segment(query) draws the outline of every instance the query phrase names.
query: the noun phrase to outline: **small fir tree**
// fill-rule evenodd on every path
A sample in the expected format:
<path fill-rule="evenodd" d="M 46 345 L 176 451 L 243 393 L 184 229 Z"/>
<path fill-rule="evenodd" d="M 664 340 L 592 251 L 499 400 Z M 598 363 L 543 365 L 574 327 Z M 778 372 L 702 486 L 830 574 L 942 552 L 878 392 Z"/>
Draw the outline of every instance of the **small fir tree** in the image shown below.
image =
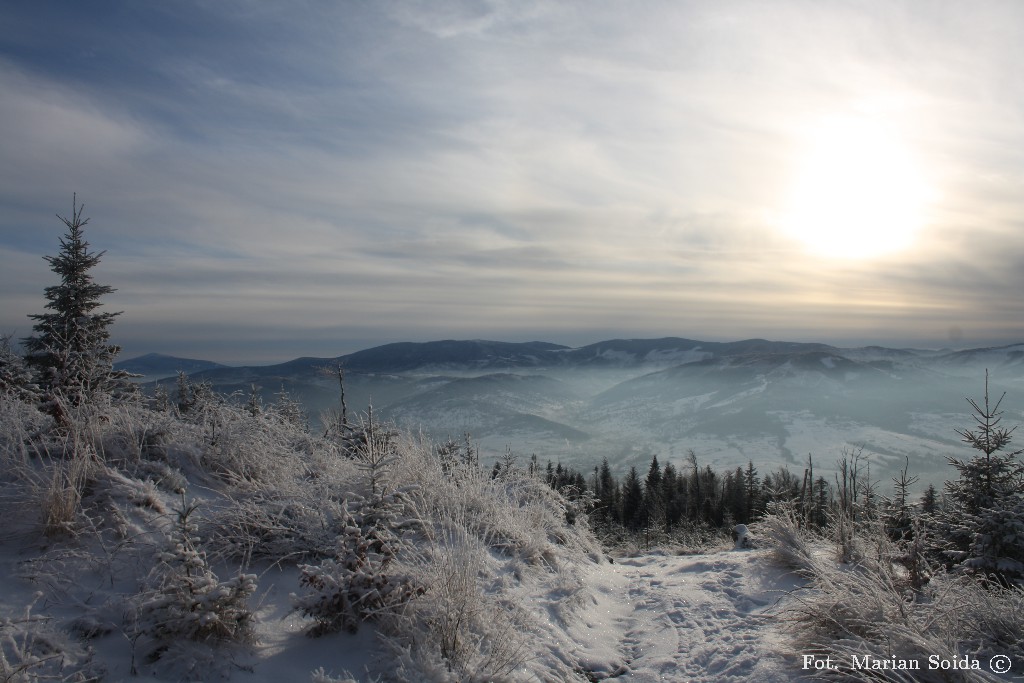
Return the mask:
<path fill-rule="evenodd" d="M 933 484 L 929 484 L 920 501 L 920 508 L 922 513 L 928 515 L 936 513 L 939 507 L 938 502 L 938 494 Z"/>
<path fill-rule="evenodd" d="M 166 546 L 157 556 L 158 562 L 150 576 L 151 587 L 140 596 L 139 610 L 144 633 L 154 640 L 150 659 L 157 660 L 171 643 L 183 639 L 215 645 L 230 642 L 250 642 L 254 636 L 255 616 L 249 608 L 248 599 L 256 592 L 257 575 L 240 573 L 226 581 L 220 581 L 211 568 L 198 533 L 198 526 L 193 518 L 199 504 L 194 500 L 187 504 L 182 493 L 182 503 Z"/>
<path fill-rule="evenodd" d="M 1003 412 L 1000 408 L 1005 392 L 994 405 L 990 404 L 988 371 L 986 371 L 984 399 L 981 405 L 973 399 L 967 399 L 973 410 L 976 429 L 955 429 L 966 444 L 980 453 L 968 460 L 949 458 L 949 463 L 958 470 L 960 477 L 957 482 L 947 482 L 947 492 L 954 503 L 968 514 L 976 514 L 984 509 L 989 508 L 1008 492 L 1019 491 L 1024 480 L 1024 467 L 1018 459 L 1023 450 L 1007 451 L 1016 427 L 1007 429 L 1000 424 Z"/>
<path fill-rule="evenodd" d="M 112 287 L 96 284 L 90 272 L 98 263 L 105 252 L 91 252 L 82 232 L 89 219 L 82 219 L 83 208 L 73 198 L 73 209 L 70 219 L 57 215 L 67 228 L 67 233 L 61 237 L 61 250 L 57 256 L 44 256 L 53 272 L 60 276 L 60 283 L 45 289 L 46 307 L 50 312 L 28 316 L 35 321 L 34 334 L 24 340 L 27 363 L 35 372 L 48 408 L 57 412 L 58 398 L 63 397 L 73 405 L 79 405 L 99 394 L 114 396 L 128 392 L 130 374 L 114 370 L 113 365 L 120 348 L 109 343 L 111 325 L 120 312 L 97 312 L 102 297 L 115 291 Z"/>
<path fill-rule="evenodd" d="M 969 460 L 949 459 L 961 476 L 957 482 L 947 482 L 947 491 L 952 505 L 945 515 L 947 537 L 955 549 L 949 554 L 953 560 L 975 573 L 992 577 L 1004 585 L 1024 582 L 1024 466 L 1018 457 L 1024 450 L 1007 451 L 1014 429 L 1001 426 L 1001 404 L 1005 394 L 992 406 L 989 397 L 988 374 L 987 371 L 983 403 L 968 399 L 973 409 L 976 428 L 956 430 L 962 440 L 980 453 Z"/>

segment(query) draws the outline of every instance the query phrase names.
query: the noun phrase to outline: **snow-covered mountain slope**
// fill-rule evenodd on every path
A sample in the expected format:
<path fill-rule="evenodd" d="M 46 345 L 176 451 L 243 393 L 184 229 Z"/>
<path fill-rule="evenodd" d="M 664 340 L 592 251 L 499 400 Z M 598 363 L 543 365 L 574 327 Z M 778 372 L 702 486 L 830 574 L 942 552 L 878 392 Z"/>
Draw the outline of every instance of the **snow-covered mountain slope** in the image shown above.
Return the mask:
<path fill-rule="evenodd" d="M 484 459 L 498 457 L 509 447 L 524 458 L 533 453 L 588 472 L 605 457 L 620 474 L 632 465 L 645 468 L 653 454 L 671 462 L 693 449 L 704 462 L 720 469 L 753 462 L 763 473 L 784 465 L 800 469 L 810 453 L 826 470 L 844 450 L 863 450 L 880 482 L 885 482 L 908 460 L 923 483 L 940 481 L 948 475 L 947 458 L 963 448 L 954 429 L 971 423 L 966 397 L 981 397 L 986 367 L 990 371 L 993 399 L 1008 390 L 1006 422 L 1015 423 L 1024 415 L 1024 345 L 956 352 L 869 347 L 842 349 L 823 344 L 767 341 L 710 342 L 671 337 L 659 339 L 619 339 L 573 348 L 540 342 L 518 344 L 475 340 L 392 344 L 331 359 L 304 358 L 275 366 L 219 369 L 196 375 L 223 392 L 248 394 L 254 385 L 268 403 L 283 388 L 305 404 L 311 421 L 339 405 L 337 378 L 329 369 L 344 366 L 348 409 L 355 413 L 373 405 L 375 414 L 438 438 L 470 432 L 481 446 Z"/>

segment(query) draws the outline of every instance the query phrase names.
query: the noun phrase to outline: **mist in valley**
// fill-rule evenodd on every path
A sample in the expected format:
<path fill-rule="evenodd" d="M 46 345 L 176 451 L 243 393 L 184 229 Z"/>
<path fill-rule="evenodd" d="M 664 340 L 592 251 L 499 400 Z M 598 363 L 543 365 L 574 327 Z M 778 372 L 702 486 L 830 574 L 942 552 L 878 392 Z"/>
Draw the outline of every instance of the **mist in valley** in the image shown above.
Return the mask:
<path fill-rule="evenodd" d="M 987 370 L 993 402 L 1006 392 L 1004 422 L 1011 427 L 1023 413 L 1024 377 L 1021 346 L 951 352 L 757 341 L 720 343 L 668 338 L 655 340 L 613 340 L 571 349 L 560 345 L 465 341 L 387 345 L 335 358 L 304 358 L 273 366 L 216 367 L 191 374 L 193 381 L 208 382 L 219 393 L 244 397 L 255 391 L 268 403 L 283 392 L 302 403 L 314 429 L 339 419 L 342 398 L 336 370 L 343 368 L 345 402 L 349 419 L 364 418 L 372 405 L 373 416 L 437 442 L 469 436 L 479 449 L 481 462 L 494 462 L 510 450 L 522 464 L 535 455 L 542 465 L 549 461 L 589 474 L 606 459 L 619 476 L 634 465 L 642 472 L 654 456 L 678 466 L 692 449 L 701 464 L 722 472 L 752 463 L 763 474 L 785 467 L 799 476 L 810 461 L 816 471 L 830 477 L 839 458 L 859 454 L 884 495 L 894 475 L 905 467 L 919 478 L 918 487 L 941 484 L 951 475 L 947 458 L 969 452 L 954 429 L 972 425 L 968 398 L 982 398 Z"/>

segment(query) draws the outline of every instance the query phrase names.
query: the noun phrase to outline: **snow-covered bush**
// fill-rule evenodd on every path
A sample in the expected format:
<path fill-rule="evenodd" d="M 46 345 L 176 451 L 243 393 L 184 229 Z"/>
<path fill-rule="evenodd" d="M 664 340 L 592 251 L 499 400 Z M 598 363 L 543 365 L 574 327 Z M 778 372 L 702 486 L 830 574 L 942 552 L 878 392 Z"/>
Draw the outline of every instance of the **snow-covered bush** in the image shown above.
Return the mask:
<path fill-rule="evenodd" d="M 256 579 L 247 573 L 222 582 L 226 566 L 302 564 L 296 607 L 315 622 L 314 631 L 346 629 L 369 617 L 388 645 L 398 681 L 507 680 L 573 680 L 577 664 L 556 638 L 589 598 L 584 572 L 604 556 L 580 509 L 568 524 L 569 502 L 542 479 L 512 467 L 494 479 L 472 457 L 443 462 L 433 445 L 380 424 L 387 441 L 363 454 L 336 439 L 312 435 L 271 408 L 252 411 L 198 391 L 188 394 L 183 414 L 142 401 L 96 401 L 66 406 L 61 423 L 15 396 L 0 395 L 0 416 L 7 420 L 0 436 L 0 511 L 6 516 L 1 542 L 46 543 L 48 548 L 22 562 L 17 577 L 47 591 L 47 602 L 75 615 L 62 626 L 106 654 L 123 647 L 124 659 L 158 677 L 195 678 L 225 675 L 238 664 L 257 628 L 251 603 Z M 546 596 L 542 605 L 520 602 L 524 594 Z M 185 490 L 201 498 L 202 507 L 184 502 Z"/>
<path fill-rule="evenodd" d="M 10 341 L 11 335 L 0 335 L 0 393 L 5 393 L 22 400 L 29 402 L 35 402 L 39 397 L 39 389 L 32 374 L 23 357 L 15 352 Z"/>
<path fill-rule="evenodd" d="M 565 521 L 566 499 L 540 478 L 515 469 L 493 479 L 472 460 L 446 458 L 424 441 L 402 435 L 396 445 L 397 456 L 387 476 L 392 485 L 415 485 L 410 495 L 419 521 L 415 536 L 415 553 L 402 555 L 396 560 L 422 581 L 425 591 L 399 612 L 390 613 L 381 625 L 393 653 L 397 680 L 447 682 L 476 680 L 503 681 L 536 677 L 542 680 L 574 680 L 573 663 L 560 656 L 551 621 L 571 620 L 574 611 L 588 600 L 580 566 L 601 560 L 601 548 L 581 517 L 572 526 Z M 554 597 L 537 614 L 520 602 L 521 590 L 542 591 Z"/>
<path fill-rule="evenodd" d="M 880 527 L 859 527 L 853 542 L 864 551 L 857 563 L 838 563 L 826 549 L 834 540 L 800 529 L 784 516 L 772 515 L 762 523 L 763 535 L 776 545 L 774 558 L 788 566 L 797 568 L 810 581 L 793 608 L 783 614 L 794 635 L 793 654 L 831 656 L 833 661 L 850 662 L 853 655 L 915 660 L 924 664 L 910 679 L 898 671 L 884 672 L 843 668 L 843 674 L 854 680 L 913 680 L 923 682 L 988 680 L 975 672 L 927 671 L 927 663 L 930 656 L 949 660 L 966 655 L 987 661 L 996 654 L 1009 655 L 1019 668 L 1024 661 L 1024 646 L 1018 638 L 1024 627 L 1024 593 L 983 584 L 966 576 L 946 573 L 933 574 L 926 564 L 918 567 L 919 575 L 908 569 L 908 553 L 921 551 L 911 543 L 895 544 Z"/>
<path fill-rule="evenodd" d="M 208 410 L 211 428 L 201 458 L 203 469 L 242 490 L 274 484 L 288 478 L 291 470 L 300 465 L 289 430 L 272 421 L 264 414 L 253 416 L 237 406 L 221 405 Z"/>
<path fill-rule="evenodd" d="M 773 504 L 767 516 L 756 525 L 759 536 L 770 549 L 772 559 L 778 565 L 792 569 L 800 573 L 811 572 L 813 560 L 811 547 L 814 537 L 807 529 L 801 526 L 795 507 L 790 504 Z"/>
<path fill-rule="evenodd" d="M 102 667 L 92 661 L 92 654 L 84 647 L 53 626 L 49 618 L 32 612 L 33 605 L 29 605 L 20 616 L 0 618 L 0 679 L 7 683 L 32 683 L 45 680 L 75 681 L 100 680 L 103 674 Z"/>
<path fill-rule="evenodd" d="M 0 462 L 3 466 L 2 471 L 6 475 L 13 467 L 25 464 L 34 448 L 33 444 L 43 435 L 53 429 L 53 421 L 51 417 L 39 411 L 34 403 L 26 400 L 11 392 L 0 391 L 0 422 L 4 427 L 0 432 Z"/>
<path fill-rule="evenodd" d="M 335 557 L 324 560 L 320 565 L 300 565 L 300 585 L 307 591 L 294 597 L 295 608 L 304 615 L 316 619 L 316 624 L 310 632 L 314 636 L 345 629 L 354 632 L 362 620 L 381 614 L 384 610 L 395 609 L 423 593 L 425 589 L 418 580 L 392 563 L 407 544 L 402 536 L 403 530 L 411 524 L 404 518 L 408 505 L 406 497 L 400 493 L 374 496 L 370 501 L 343 505 L 340 534 Z"/>
<path fill-rule="evenodd" d="M 956 554 L 964 568 L 981 576 L 990 576 L 1007 585 L 1024 583 L 1024 492 L 1011 492 L 999 497 L 992 506 L 980 509 L 977 514 L 964 513 L 953 525 L 954 535 L 970 539 L 967 549 Z"/>
<path fill-rule="evenodd" d="M 470 533 L 464 524 L 455 523 L 445 527 L 433 543 L 423 549 L 416 561 L 416 572 L 426 587 L 425 593 L 401 613 L 392 617 L 389 642 L 397 662 L 395 677 L 401 681 L 514 681 L 516 671 L 538 652 L 537 633 L 531 616 L 517 604 L 489 586 L 500 564 L 491 554 L 486 540 Z"/>
<path fill-rule="evenodd" d="M 287 565 L 313 561 L 334 554 L 338 530 L 338 520 L 343 516 L 342 503 L 325 494 L 316 502 L 312 497 L 283 495 L 279 492 L 263 489 L 250 493 L 232 495 L 208 507 L 206 517 L 200 524 L 204 538 L 209 539 L 212 555 L 222 561 L 268 561 Z"/>
<path fill-rule="evenodd" d="M 304 452 L 288 451 L 284 439 L 255 440 L 246 446 L 246 458 L 251 466 L 248 470 L 261 472 L 260 480 L 249 480 L 240 486 L 235 478 L 223 497 L 206 507 L 206 517 L 201 524 L 204 536 L 209 539 L 219 560 L 266 560 L 288 564 L 316 561 L 334 554 L 337 537 L 341 530 L 345 499 L 354 500 L 370 493 L 357 462 L 340 454 L 335 445 L 324 439 L 308 438 L 301 446 Z M 283 424 L 281 429 L 292 430 Z"/>
<path fill-rule="evenodd" d="M 521 471 L 510 472 L 508 476 L 494 478 L 473 463 L 442 461 L 428 443 L 405 436 L 398 445 L 400 456 L 393 466 L 391 476 L 396 483 L 415 485 L 414 501 L 421 517 L 432 520 L 458 520 L 481 539 L 486 538 L 493 549 L 531 565 L 554 567 L 563 551 L 595 557 L 601 555 L 601 547 L 587 527 L 585 516 L 579 515 L 577 524 L 569 525 L 566 520 L 567 500 L 540 478 Z"/>
<path fill-rule="evenodd" d="M 166 547 L 158 556 L 159 563 L 150 575 L 150 586 L 138 598 L 138 617 L 140 631 L 152 641 L 150 659 L 158 659 L 173 642 L 183 640 L 201 642 L 214 645 L 227 642 L 244 643 L 252 639 L 254 616 L 248 606 L 248 599 L 256 590 L 256 575 L 242 574 L 220 582 L 208 564 L 205 553 L 199 546 L 198 529 L 192 517 L 198 506 L 195 502 L 184 504 L 184 497 Z"/>

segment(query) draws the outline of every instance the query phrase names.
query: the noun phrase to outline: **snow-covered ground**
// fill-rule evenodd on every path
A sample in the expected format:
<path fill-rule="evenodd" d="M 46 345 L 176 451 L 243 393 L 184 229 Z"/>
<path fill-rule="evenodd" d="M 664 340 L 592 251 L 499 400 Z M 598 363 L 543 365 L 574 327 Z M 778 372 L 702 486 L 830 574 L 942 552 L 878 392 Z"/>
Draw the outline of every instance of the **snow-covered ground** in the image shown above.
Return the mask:
<path fill-rule="evenodd" d="M 591 575 L 597 600 L 568 631 L 582 644 L 594 666 L 591 671 L 604 677 L 636 681 L 792 681 L 798 679 L 797 662 L 784 656 L 784 637 L 775 618 L 800 581 L 790 573 L 767 564 L 764 550 L 724 550 L 707 554 L 679 556 L 659 552 L 622 559 L 613 564 L 603 565 Z"/>
<path fill-rule="evenodd" d="M 515 590 L 518 601 L 548 626 L 563 660 L 577 663 L 578 680 L 681 681 L 799 681 L 799 662 L 783 655 L 785 643 L 776 618 L 801 582 L 785 570 L 768 564 L 764 550 L 724 550 L 698 555 L 673 555 L 659 552 L 587 564 L 584 573 L 584 598 L 568 611 L 562 604 L 565 590 L 526 581 Z M 290 595 L 297 584 L 296 570 L 268 568 L 260 576 L 261 591 L 253 599 L 258 620 L 255 646 L 223 652 L 221 669 L 210 677 L 252 683 L 311 680 L 311 672 L 322 669 L 329 679 L 348 672 L 361 682 L 388 675 L 389 650 L 368 623 L 355 634 L 337 633 L 314 639 L 305 635 L 310 623 L 292 610 Z M 115 633 L 90 641 L 96 672 L 104 671 L 102 681 L 151 681 L 176 680 L 141 662 L 135 662 L 137 673 L 132 675 L 131 649 L 123 634 Z M 7 556 L 4 562 L 0 603 L 4 619 L 17 619 L 40 586 L 19 578 L 21 558 Z M 33 615 L 60 623 L 72 618 L 75 606 L 52 595 L 34 606 Z M 535 662 L 510 675 L 511 681 L 561 680 L 556 673 L 548 677 Z M 102 587 L 87 579 L 94 601 L 104 599 Z"/>
<path fill-rule="evenodd" d="M 742 681 L 785 682 L 801 680 L 800 662 L 786 653 L 785 636 L 776 617 L 792 599 L 791 592 L 804 583 L 788 571 L 769 564 L 765 550 L 723 550 L 699 555 L 672 555 L 661 551 L 590 565 L 585 577 L 587 600 L 568 614 L 554 607 L 563 597 L 557 594 L 532 594 L 525 586 L 517 597 L 552 625 L 565 659 L 578 662 L 583 675 L 592 680 L 722 682 Z M 374 643 L 361 636 L 340 635 L 313 641 L 302 636 L 293 614 L 291 619 L 264 621 L 263 640 L 255 655 L 258 663 L 252 675 L 239 676 L 238 681 L 284 681 L 289 673 L 289 658 L 299 673 L 314 662 L 329 672 L 344 669 L 354 673 L 381 666 L 371 654 Z M 536 681 L 537 671 L 524 671 L 510 680 Z"/>
<path fill-rule="evenodd" d="M 584 577 L 588 599 L 569 614 L 554 607 L 562 597 L 556 594 L 532 594 L 525 586 L 517 597 L 553 626 L 566 660 L 579 662 L 583 674 L 592 680 L 722 682 L 758 680 L 763 683 L 796 681 L 802 678 L 798 659 L 782 654 L 788 650 L 778 617 L 803 581 L 790 572 L 768 563 L 766 550 L 721 550 L 698 555 L 673 555 L 660 551 L 590 565 Z M 254 674 L 238 680 L 277 681 L 288 674 L 288 660 L 282 660 L 280 652 L 290 652 L 297 669 L 314 661 L 328 671 L 346 669 L 354 673 L 373 666 L 372 642 L 346 636 L 304 642 L 293 617 L 284 621 L 267 620 Z M 522 671 L 522 680 L 536 680 L 537 671 Z M 335 644 L 353 639 L 343 650 Z"/>

